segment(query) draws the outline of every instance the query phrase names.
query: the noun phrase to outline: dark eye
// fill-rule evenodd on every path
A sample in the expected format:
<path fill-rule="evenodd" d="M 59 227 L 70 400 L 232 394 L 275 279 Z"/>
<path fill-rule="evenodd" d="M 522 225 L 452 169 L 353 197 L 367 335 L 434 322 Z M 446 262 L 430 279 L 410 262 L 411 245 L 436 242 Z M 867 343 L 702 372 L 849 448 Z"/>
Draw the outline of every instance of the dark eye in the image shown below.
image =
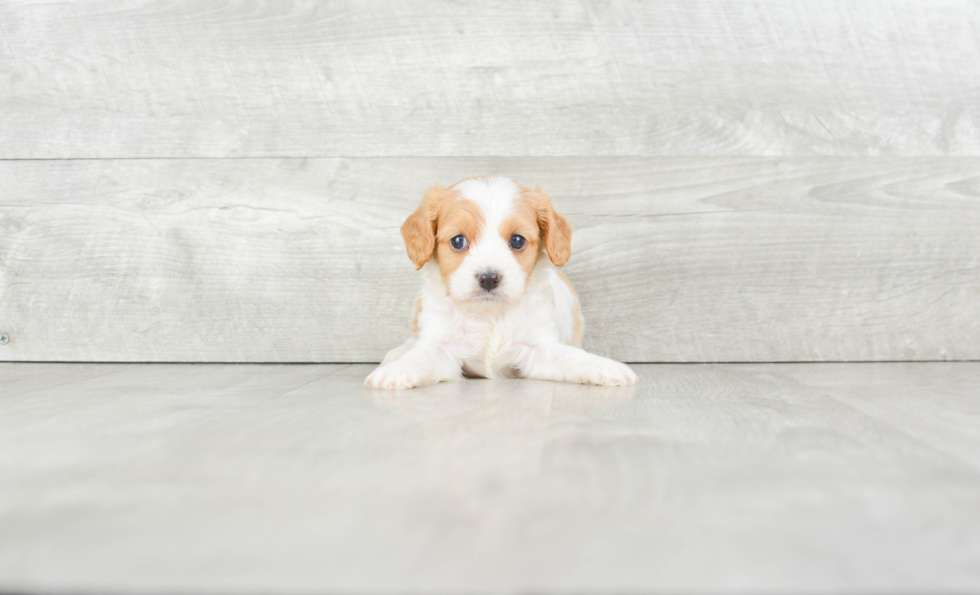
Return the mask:
<path fill-rule="evenodd" d="M 511 248 L 518 251 L 523 249 L 526 244 L 526 239 L 520 235 L 514 234 L 511 238 L 509 244 Z"/>
<path fill-rule="evenodd" d="M 458 251 L 467 248 L 467 242 L 466 238 L 462 235 L 458 235 L 450 239 L 450 244 L 453 249 Z"/>

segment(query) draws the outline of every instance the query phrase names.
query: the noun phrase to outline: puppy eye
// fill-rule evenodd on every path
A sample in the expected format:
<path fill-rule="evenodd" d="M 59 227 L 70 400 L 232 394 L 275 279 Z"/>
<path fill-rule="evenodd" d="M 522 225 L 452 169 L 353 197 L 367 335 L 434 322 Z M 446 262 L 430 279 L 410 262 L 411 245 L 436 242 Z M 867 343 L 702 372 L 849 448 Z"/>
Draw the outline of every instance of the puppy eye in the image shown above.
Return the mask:
<path fill-rule="evenodd" d="M 518 251 L 523 249 L 526 244 L 526 239 L 520 235 L 514 234 L 511 238 L 509 244 L 511 248 Z"/>
<path fill-rule="evenodd" d="M 458 235 L 450 239 L 450 244 L 453 249 L 458 251 L 467 248 L 467 242 L 466 238 L 462 235 Z"/>

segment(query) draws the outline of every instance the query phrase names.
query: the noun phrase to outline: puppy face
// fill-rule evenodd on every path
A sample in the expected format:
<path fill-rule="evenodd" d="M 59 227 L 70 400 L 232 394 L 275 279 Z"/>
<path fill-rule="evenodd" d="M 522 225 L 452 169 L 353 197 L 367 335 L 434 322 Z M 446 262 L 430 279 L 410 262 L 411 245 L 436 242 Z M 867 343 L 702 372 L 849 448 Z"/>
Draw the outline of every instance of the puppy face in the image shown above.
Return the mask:
<path fill-rule="evenodd" d="M 401 230 L 410 257 L 419 269 L 434 257 L 448 295 L 459 304 L 470 309 L 494 309 L 519 300 L 525 293 L 527 282 L 539 258 L 546 254 L 556 266 L 563 266 L 570 256 L 571 231 L 566 220 L 553 210 L 549 197 L 538 190 L 530 191 L 503 177 L 481 177 L 462 181 L 448 189 L 435 187 L 427 191 L 419 207 L 405 222 Z"/>

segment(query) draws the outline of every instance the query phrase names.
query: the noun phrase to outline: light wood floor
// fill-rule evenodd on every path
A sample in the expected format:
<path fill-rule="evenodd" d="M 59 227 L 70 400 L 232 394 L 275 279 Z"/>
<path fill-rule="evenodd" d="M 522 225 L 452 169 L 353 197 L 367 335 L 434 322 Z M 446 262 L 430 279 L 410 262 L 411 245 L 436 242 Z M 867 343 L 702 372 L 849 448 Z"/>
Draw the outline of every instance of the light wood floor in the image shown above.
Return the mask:
<path fill-rule="evenodd" d="M 59 592 L 685 592 L 741 591 L 964 592 L 980 590 L 980 363 L 886 364 L 641 365 L 641 384 L 633 389 L 598 388 L 529 381 L 472 381 L 407 392 L 371 392 L 360 387 L 368 365 L 188 365 L 0 364 L 0 590 Z"/>

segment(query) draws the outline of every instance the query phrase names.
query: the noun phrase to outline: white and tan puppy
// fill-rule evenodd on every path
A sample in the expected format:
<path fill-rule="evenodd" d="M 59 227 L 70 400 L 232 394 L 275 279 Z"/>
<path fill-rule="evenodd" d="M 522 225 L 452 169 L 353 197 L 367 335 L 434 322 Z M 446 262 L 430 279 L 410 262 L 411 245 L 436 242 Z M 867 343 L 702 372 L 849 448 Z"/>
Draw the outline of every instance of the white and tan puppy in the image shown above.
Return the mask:
<path fill-rule="evenodd" d="M 482 177 L 465 180 L 447 189 L 437 186 L 427 191 L 418 209 L 406 220 L 401 229 L 409 257 L 422 272 L 423 287 L 416 301 L 412 327 L 413 337 L 387 353 L 381 365 L 366 378 L 364 386 L 385 389 L 413 388 L 473 376 L 491 378 L 518 377 L 601 385 L 632 385 L 638 378 L 627 365 L 581 350 L 583 325 L 578 298 L 568 279 L 558 270 L 571 256 L 571 230 L 566 220 L 553 209 L 549 197 L 536 188 L 533 192 L 504 177 Z"/>

